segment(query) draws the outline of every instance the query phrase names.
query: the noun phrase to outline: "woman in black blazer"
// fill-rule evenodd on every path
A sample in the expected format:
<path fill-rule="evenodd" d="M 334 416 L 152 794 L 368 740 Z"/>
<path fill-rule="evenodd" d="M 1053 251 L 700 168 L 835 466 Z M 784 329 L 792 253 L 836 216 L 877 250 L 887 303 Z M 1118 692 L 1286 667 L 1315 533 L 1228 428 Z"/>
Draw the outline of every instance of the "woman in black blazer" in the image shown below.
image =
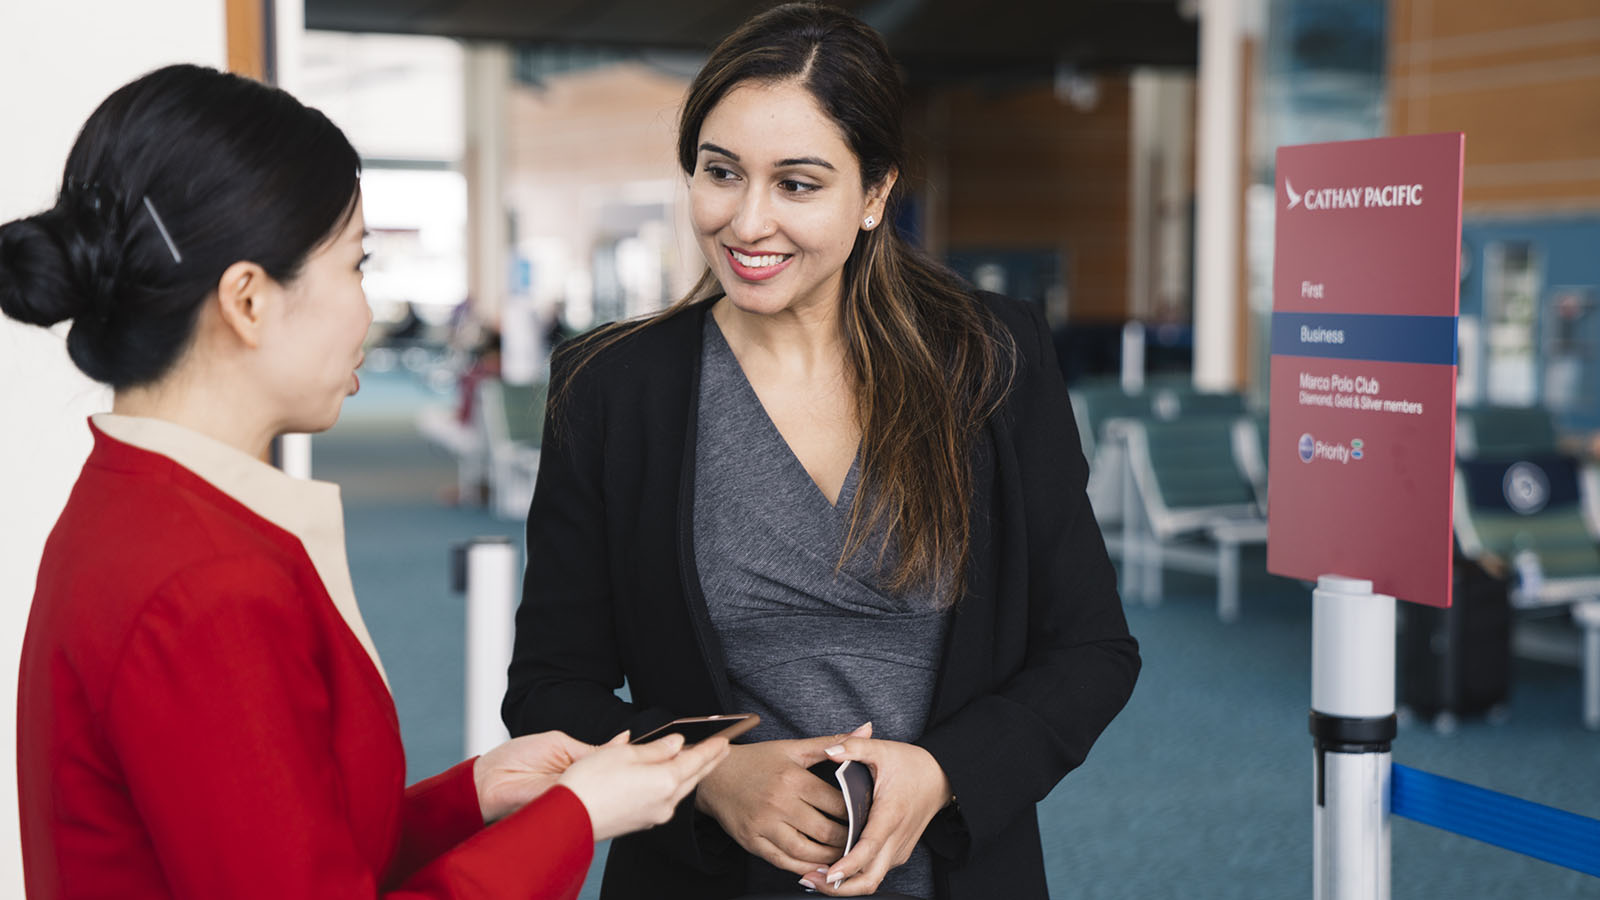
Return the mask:
<path fill-rule="evenodd" d="M 678 158 L 688 178 L 691 220 L 709 269 L 691 295 L 656 317 L 604 329 L 563 349 L 552 362 L 552 398 L 528 532 L 529 563 L 504 714 L 513 734 L 558 727 L 589 741 L 630 727 L 636 735 L 677 716 L 757 710 L 766 718 L 663 827 L 614 842 L 603 881 L 603 898 L 730 898 L 779 886 L 845 897 L 890 890 L 927 898 L 1047 897 L 1035 805 L 1077 764 L 1129 696 L 1140 665 L 1101 537 L 1084 492 L 1087 470 L 1047 329 L 1036 309 L 972 289 L 900 241 L 891 225 L 902 158 L 900 82 L 881 37 L 848 14 L 824 5 L 788 4 L 752 19 L 717 47 L 691 87 L 682 117 Z M 871 819 L 855 848 L 843 854 L 843 803 L 829 773 L 843 759 L 861 760 L 877 778 Z"/>

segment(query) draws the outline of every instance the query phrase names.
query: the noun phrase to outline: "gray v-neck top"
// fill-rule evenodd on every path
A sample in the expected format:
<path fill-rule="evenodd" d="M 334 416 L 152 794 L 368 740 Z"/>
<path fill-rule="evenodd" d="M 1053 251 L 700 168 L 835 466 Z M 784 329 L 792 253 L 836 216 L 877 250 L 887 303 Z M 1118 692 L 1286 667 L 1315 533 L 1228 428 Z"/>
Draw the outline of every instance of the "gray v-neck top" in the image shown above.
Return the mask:
<path fill-rule="evenodd" d="M 859 458 L 851 465 L 836 505 L 830 503 L 789 447 L 758 398 L 712 316 L 705 317 L 695 465 L 694 532 L 695 559 L 710 618 L 724 650 L 736 711 L 759 713 L 763 722 L 749 734 L 751 740 L 790 739 L 842 733 L 871 720 L 876 738 L 908 742 L 920 737 L 926 724 L 949 614 L 934 607 L 929 594 L 892 595 L 878 587 L 894 564 L 893 545 L 879 564 L 880 535 L 837 570 L 859 481 Z M 891 871 L 880 889 L 932 898 L 931 859 L 920 843 L 907 864 Z M 752 884 L 752 888 L 772 890 L 780 885 Z"/>

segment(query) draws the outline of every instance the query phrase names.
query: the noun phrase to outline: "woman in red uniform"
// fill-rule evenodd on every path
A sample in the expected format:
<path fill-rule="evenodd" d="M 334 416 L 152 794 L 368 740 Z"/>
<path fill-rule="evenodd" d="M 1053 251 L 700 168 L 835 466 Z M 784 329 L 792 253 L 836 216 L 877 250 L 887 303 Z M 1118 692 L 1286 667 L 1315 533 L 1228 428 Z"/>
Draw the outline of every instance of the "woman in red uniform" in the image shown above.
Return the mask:
<path fill-rule="evenodd" d="M 596 749 L 554 731 L 520 738 L 409 788 L 394 705 L 350 586 L 337 487 L 290 479 L 261 461 L 276 434 L 326 430 L 352 392 L 370 315 L 361 286 L 363 219 L 356 153 L 335 125 L 281 91 L 207 69 L 178 65 L 151 73 L 114 92 L 88 120 L 69 157 L 55 208 L 0 227 L 0 311 L 39 326 L 71 319 L 67 350 L 84 373 L 114 387 L 113 413 L 92 418 L 95 446 L 45 549 L 21 659 L 18 746 L 22 842 L 28 895 L 38 898 L 576 897 L 597 840 L 660 823 L 727 751 L 721 739 L 682 750 L 679 737 L 635 747 L 620 738 Z"/>

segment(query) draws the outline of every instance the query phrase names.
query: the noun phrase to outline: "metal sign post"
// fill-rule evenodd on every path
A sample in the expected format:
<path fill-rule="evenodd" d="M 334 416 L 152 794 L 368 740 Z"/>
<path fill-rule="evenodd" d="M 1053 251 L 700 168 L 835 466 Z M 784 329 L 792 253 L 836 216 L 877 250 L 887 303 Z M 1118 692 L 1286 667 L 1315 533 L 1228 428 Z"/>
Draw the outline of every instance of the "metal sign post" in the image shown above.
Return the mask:
<path fill-rule="evenodd" d="M 1373 593 L 1371 581 L 1324 574 L 1313 593 L 1312 697 L 1310 727 L 1314 742 L 1314 900 L 1388 900 L 1390 893 L 1390 828 L 1389 791 L 1391 767 L 1391 744 L 1396 732 L 1395 697 L 1395 598 Z"/>

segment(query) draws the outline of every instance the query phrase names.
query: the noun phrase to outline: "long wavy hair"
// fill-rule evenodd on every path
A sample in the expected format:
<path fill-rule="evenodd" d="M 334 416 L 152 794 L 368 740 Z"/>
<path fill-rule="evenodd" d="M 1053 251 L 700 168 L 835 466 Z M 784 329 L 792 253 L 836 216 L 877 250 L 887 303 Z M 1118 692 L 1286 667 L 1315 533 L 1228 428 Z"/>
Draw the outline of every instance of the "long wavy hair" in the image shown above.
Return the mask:
<path fill-rule="evenodd" d="M 892 545 L 898 553 L 884 587 L 894 592 L 928 591 L 940 608 L 956 602 L 971 551 L 972 446 L 1008 390 L 1014 373 L 1016 348 L 1009 334 L 959 277 L 901 239 L 893 226 L 900 193 L 890 192 L 880 228 L 860 231 L 843 269 L 840 322 L 862 435 L 859 484 L 840 567 L 878 534 L 880 563 Z M 843 132 L 861 167 L 864 190 L 881 186 L 890 173 L 904 170 L 906 158 L 902 129 L 903 89 L 895 63 L 880 35 L 848 12 L 817 3 L 788 3 L 752 18 L 718 45 L 692 83 L 680 119 L 677 158 L 686 176 L 694 173 L 701 125 L 723 96 L 739 84 L 795 82 L 807 89 Z M 645 318 L 604 326 L 561 350 L 572 355 L 572 374 L 611 344 L 716 294 L 717 282 L 708 268 L 691 291 L 665 310 Z M 551 404 L 559 412 L 566 385 L 558 385 Z"/>

